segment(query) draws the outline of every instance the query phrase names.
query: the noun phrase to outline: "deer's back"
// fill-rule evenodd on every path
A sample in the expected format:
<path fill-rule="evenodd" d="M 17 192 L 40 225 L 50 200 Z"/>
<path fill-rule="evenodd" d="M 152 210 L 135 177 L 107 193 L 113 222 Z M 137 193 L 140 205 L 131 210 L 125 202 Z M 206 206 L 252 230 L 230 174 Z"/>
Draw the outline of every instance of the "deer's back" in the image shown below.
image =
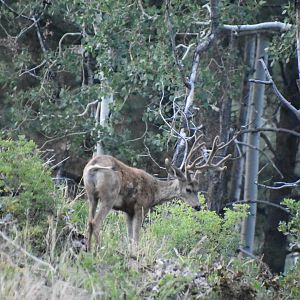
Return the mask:
<path fill-rule="evenodd" d="M 92 159 L 86 166 L 84 170 L 84 182 L 87 189 L 94 189 L 97 193 L 101 202 L 101 196 L 109 192 L 110 188 L 118 191 L 118 198 L 116 202 L 115 209 L 128 212 L 133 209 L 133 206 L 140 206 L 146 209 L 152 206 L 157 186 L 156 181 L 152 176 L 143 170 L 131 167 L 130 167 L 113 157 L 106 155 L 101 155 Z"/>

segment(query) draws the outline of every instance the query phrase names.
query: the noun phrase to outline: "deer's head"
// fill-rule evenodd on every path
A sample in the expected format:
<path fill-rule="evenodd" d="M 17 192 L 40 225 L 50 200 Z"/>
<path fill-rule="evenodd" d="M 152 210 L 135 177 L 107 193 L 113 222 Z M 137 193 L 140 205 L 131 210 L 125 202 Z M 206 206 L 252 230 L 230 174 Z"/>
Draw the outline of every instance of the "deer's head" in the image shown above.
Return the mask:
<path fill-rule="evenodd" d="M 231 153 L 215 162 L 217 152 L 225 147 L 228 144 L 220 143 L 219 145 L 219 138 L 220 137 L 216 136 L 213 142 L 212 149 L 208 150 L 205 146 L 205 142 L 201 142 L 203 135 L 199 135 L 196 139 L 189 152 L 186 158 L 184 165 L 184 171 L 183 171 L 172 164 L 169 159 L 165 159 L 165 163 L 167 171 L 171 176 L 175 176 L 178 180 L 179 186 L 179 193 L 183 200 L 188 204 L 195 208 L 199 206 L 198 192 L 200 191 L 200 183 L 199 179 L 202 173 L 208 170 L 224 171 L 227 167 L 223 164 L 231 157 Z"/>

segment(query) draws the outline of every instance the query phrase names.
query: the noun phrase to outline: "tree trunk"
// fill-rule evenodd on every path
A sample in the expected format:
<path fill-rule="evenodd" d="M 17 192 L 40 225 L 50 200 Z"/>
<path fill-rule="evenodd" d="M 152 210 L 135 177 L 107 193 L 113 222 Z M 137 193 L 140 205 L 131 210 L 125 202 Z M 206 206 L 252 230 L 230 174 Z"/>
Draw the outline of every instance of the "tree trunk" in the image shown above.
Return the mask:
<path fill-rule="evenodd" d="M 297 82 L 298 88 L 300 91 L 300 0 L 295 0 L 296 18 L 296 32 L 297 50 L 297 57 L 298 69 L 298 73 Z"/>
<path fill-rule="evenodd" d="M 244 60 L 247 68 L 243 85 L 243 90 L 241 103 L 238 123 L 236 127 L 239 128 L 245 128 L 249 122 L 248 123 L 249 116 L 250 100 L 253 96 L 253 84 L 249 84 L 249 79 L 253 77 L 255 58 L 256 35 L 252 35 L 247 37 L 246 41 L 245 50 L 245 56 Z M 233 162 L 232 171 L 232 175 L 230 195 L 230 202 L 240 200 L 240 196 L 242 191 L 243 178 L 244 174 L 245 152 L 245 147 L 242 145 L 239 146 L 239 151 L 235 147 L 235 157 L 241 156 L 241 158 Z M 239 140 L 240 142 L 245 143 L 247 135 L 243 134 Z"/>
<path fill-rule="evenodd" d="M 266 209 L 266 217 L 264 229 L 265 240 L 263 246 L 264 260 L 274 272 L 283 272 L 285 260 L 287 243 L 284 235 L 278 231 L 278 227 L 279 221 L 287 220 L 288 216 L 283 211 L 269 206 Z M 276 154 L 275 163 L 284 176 L 284 180 L 287 182 L 293 182 L 299 178 L 294 174 L 294 170 L 296 163 L 296 159 L 299 143 L 298 137 L 284 133 L 278 131 L 276 138 Z M 293 60 L 286 68 L 287 72 L 285 72 L 284 93 L 287 99 L 294 105 L 299 107 L 300 97 L 296 82 L 297 78 L 297 64 Z M 280 109 L 280 118 L 278 127 L 299 131 L 299 122 L 293 113 L 283 107 Z M 291 196 L 292 188 L 285 188 L 280 190 L 271 190 L 270 195 L 270 202 L 278 204 L 285 198 Z M 273 181 L 283 181 L 276 172 Z"/>
<path fill-rule="evenodd" d="M 252 146 L 247 148 L 246 153 L 244 199 L 247 201 L 257 201 L 257 185 L 259 166 L 259 153 L 257 149 L 259 149 L 260 132 L 252 132 L 248 134 L 247 143 Z M 265 85 L 261 84 L 255 84 L 253 88 L 253 97 L 250 103 L 249 129 L 255 129 L 261 126 L 261 119 L 264 106 L 264 99 Z M 253 251 L 254 240 L 256 220 L 257 204 L 252 202 L 250 205 L 250 215 L 245 219 L 242 230 L 242 243 L 246 251 L 252 253 Z M 267 54 L 265 51 L 268 45 L 268 37 L 262 34 L 258 35 L 256 57 L 259 58 L 264 57 L 264 60 L 267 64 Z M 255 78 L 264 81 L 266 76 L 263 68 L 257 59 L 256 61 L 255 70 Z"/>
<path fill-rule="evenodd" d="M 113 96 L 111 93 L 111 95 L 103 97 L 101 103 L 99 102 L 98 104 L 96 116 L 96 125 L 101 126 L 102 128 L 107 126 L 107 122 L 108 118 L 109 117 L 110 109 L 109 105 L 113 102 Z M 101 133 L 99 129 L 98 134 L 98 138 L 96 148 L 96 154 L 99 155 L 103 155 L 105 151 L 104 152 L 104 147 L 102 142 L 101 139 Z"/>

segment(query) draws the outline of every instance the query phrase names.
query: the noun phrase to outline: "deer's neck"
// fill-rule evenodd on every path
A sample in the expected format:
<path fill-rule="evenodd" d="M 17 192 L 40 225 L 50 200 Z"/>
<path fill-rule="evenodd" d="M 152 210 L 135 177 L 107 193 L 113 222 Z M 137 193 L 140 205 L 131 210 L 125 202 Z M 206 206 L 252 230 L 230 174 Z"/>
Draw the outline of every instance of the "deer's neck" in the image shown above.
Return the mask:
<path fill-rule="evenodd" d="M 180 190 L 178 178 L 174 180 L 163 181 L 161 180 L 157 180 L 157 189 L 155 194 L 154 205 L 156 205 L 164 202 L 169 201 L 173 199 L 180 194 Z"/>

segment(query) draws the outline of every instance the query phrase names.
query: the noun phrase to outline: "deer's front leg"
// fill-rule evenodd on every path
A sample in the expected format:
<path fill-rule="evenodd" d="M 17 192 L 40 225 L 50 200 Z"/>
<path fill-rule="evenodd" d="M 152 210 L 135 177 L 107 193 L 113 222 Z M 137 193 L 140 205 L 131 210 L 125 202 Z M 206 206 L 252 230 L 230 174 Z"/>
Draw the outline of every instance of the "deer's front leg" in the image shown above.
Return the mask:
<path fill-rule="evenodd" d="M 133 215 L 131 215 L 126 213 L 127 228 L 128 234 L 128 248 L 130 255 L 131 255 L 133 251 L 132 250 L 134 242 L 133 241 Z"/>
<path fill-rule="evenodd" d="M 144 212 L 143 208 L 139 208 L 135 210 L 135 213 L 133 217 L 132 228 L 133 233 L 133 237 L 132 241 L 133 241 L 131 250 L 131 254 L 132 256 L 136 256 L 137 249 L 139 240 L 140 232 L 144 217 Z"/>
<path fill-rule="evenodd" d="M 133 240 L 133 215 L 127 214 L 126 212 L 126 216 L 127 226 L 128 236 L 129 244 L 131 244 Z"/>

